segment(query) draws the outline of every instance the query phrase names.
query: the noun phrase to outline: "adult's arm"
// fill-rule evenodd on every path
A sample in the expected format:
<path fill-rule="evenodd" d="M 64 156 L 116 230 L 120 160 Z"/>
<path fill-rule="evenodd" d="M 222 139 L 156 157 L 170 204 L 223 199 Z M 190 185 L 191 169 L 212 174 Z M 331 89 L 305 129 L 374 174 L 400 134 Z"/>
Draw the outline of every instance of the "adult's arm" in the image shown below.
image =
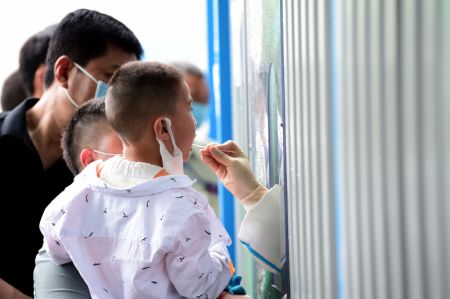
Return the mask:
<path fill-rule="evenodd" d="M 21 292 L 8 283 L 4 281 L 4 280 L 0 278 L 0 298 L 19 299 L 30 299 L 32 298 L 26 295 L 25 295 Z"/>
<path fill-rule="evenodd" d="M 240 229 L 238 234 L 238 238 L 242 244 L 246 247 L 256 260 L 268 270 L 275 273 L 280 272 L 285 256 L 282 249 L 282 242 L 281 237 L 284 233 L 282 229 L 281 217 L 281 206 L 282 188 L 276 185 L 267 192 L 263 196 L 256 204 L 250 206 L 244 205 L 247 211 L 246 215 L 241 223 Z"/>
<path fill-rule="evenodd" d="M 238 236 L 240 241 L 265 268 L 272 272 L 279 272 L 284 259 L 281 236 L 283 235 L 281 220 L 281 200 L 282 194 L 280 186 L 275 186 L 269 191 L 257 181 L 249 165 L 248 158 L 234 141 L 229 141 L 221 145 L 215 144 L 208 145 L 206 149 L 201 151 L 202 159 L 216 174 L 224 185 L 243 205 L 247 212 L 242 222 Z"/>

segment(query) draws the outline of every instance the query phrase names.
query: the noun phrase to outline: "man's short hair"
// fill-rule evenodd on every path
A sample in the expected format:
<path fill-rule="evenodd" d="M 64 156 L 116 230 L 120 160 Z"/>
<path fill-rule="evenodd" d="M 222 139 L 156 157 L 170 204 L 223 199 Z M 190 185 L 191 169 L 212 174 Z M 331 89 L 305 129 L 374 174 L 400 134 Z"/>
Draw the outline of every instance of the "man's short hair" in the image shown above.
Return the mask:
<path fill-rule="evenodd" d="M 204 78 L 204 75 L 202 71 L 196 65 L 186 62 L 174 62 L 170 64 L 174 66 L 178 69 L 183 73 L 189 75 L 196 77 L 203 78 Z"/>
<path fill-rule="evenodd" d="M 50 42 L 46 60 L 47 68 L 45 78 L 45 86 L 48 87 L 54 82 L 54 69 L 55 63 L 60 56 L 66 55 L 81 66 L 85 66 L 90 60 L 100 57 L 106 54 L 109 46 L 117 47 L 125 52 L 136 55 L 136 59 L 141 59 L 143 51 L 142 46 L 132 31 L 121 22 L 108 15 L 92 10 L 80 9 L 68 14 L 58 25 Z"/>
<path fill-rule="evenodd" d="M 29 97 L 35 93 L 34 87 L 34 78 L 36 71 L 41 64 L 45 64 L 47 52 L 52 35 L 56 28 L 57 24 L 54 24 L 35 34 L 28 38 L 26 42 L 22 46 L 20 51 L 19 60 L 19 70 L 26 89 Z"/>
<path fill-rule="evenodd" d="M 19 104 L 27 97 L 27 93 L 19 72 L 18 70 L 7 77 L 3 84 L 1 92 L 1 106 L 3 111 L 9 111 L 15 108 Z"/>
<path fill-rule="evenodd" d="M 105 104 L 104 100 L 98 99 L 92 99 L 78 109 L 69 122 L 63 134 L 62 141 L 63 157 L 68 167 L 74 175 L 78 174 L 83 168 L 80 159 L 81 151 L 86 147 L 97 148 L 102 136 L 109 136 L 109 134 L 112 130 L 111 126 L 108 124 L 105 113 Z"/>
<path fill-rule="evenodd" d="M 183 80 L 183 76 L 181 72 L 172 66 L 156 62 L 139 62 L 135 61 L 124 64 L 115 72 L 110 80 L 108 92 L 106 96 L 106 115 L 109 122 L 113 128 L 124 140 L 132 142 L 138 140 L 141 136 L 143 127 L 151 120 L 153 120 L 162 115 L 173 115 L 175 112 L 175 105 L 180 93 Z"/>

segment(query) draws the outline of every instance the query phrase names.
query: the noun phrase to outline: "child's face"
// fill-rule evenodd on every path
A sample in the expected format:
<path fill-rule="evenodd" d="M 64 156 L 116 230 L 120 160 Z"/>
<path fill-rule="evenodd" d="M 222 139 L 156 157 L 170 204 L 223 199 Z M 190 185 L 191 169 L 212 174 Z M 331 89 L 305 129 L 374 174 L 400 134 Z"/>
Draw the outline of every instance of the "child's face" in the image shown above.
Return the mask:
<path fill-rule="evenodd" d="M 185 161 L 189 160 L 190 153 L 192 149 L 192 144 L 196 135 L 196 126 L 195 121 L 192 114 L 192 100 L 189 89 L 187 83 L 183 81 L 180 88 L 179 97 L 177 101 L 175 110 L 175 114 L 172 120 L 172 129 L 175 137 L 175 141 L 177 145 L 180 149 L 183 154 L 183 160 Z"/>

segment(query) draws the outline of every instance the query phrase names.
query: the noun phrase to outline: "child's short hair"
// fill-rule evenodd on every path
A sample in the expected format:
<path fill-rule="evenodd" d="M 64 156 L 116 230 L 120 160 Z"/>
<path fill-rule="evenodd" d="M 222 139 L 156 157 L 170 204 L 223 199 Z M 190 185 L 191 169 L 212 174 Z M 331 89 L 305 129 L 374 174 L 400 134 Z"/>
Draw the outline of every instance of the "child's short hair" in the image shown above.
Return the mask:
<path fill-rule="evenodd" d="M 176 102 L 180 95 L 183 78 L 183 74 L 173 66 L 168 65 L 156 62 L 141 62 L 136 61 L 123 64 L 113 75 L 109 83 L 110 87 L 106 96 L 106 115 L 109 122 L 113 128 L 124 140 L 132 142 L 137 140 L 141 137 L 143 128 L 149 121 L 163 115 L 174 115 Z"/>
<path fill-rule="evenodd" d="M 104 100 L 98 99 L 92 99 L 77 110 L 69 122 L 63 134 L 62 141 L 63 157 L 68 167 L 74 175 L 78 174 L 83 168 L 80 159 L 81 152 L 85 147 L 98 148 L 99 143 L 101 140 L 101 136 L 108 136 L 112 129 L 106 118 L 105 111 L 105 104 Z"/>

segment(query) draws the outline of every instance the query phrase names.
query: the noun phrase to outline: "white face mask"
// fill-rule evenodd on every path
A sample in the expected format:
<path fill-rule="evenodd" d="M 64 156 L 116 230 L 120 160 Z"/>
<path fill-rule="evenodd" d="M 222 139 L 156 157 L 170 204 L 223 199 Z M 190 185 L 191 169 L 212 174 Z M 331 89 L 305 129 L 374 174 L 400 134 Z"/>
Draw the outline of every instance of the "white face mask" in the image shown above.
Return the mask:
<path fill-rule="evenodd" d="M 169 118 L 164 118 L 165 124 L 174 148 L 172 155 L 166 147 L 162 141 L 158 137 L 157 140 L 160 145 L 160 152 L 162 159 L 163 164 L 163 168 L 170 174 L 175 175 L 184 175 L 183 164 L 183 155 L 180 149 L 177 147 L 173 133 L 171 129 L 171 122 Z"/>
<path fill-rule="evenodd" d="M 109 87 L 108 84 L 100 80 L 95 79 L 93 76 L 82 67 L 78 64 L 74 62 L 74 65 L 81 71 L 97 84 L 95 96 L 95 98 L 104 98 L 106 95 L 108 87 Z M 73 99 L 69 94 L 67 90 L 67 89 L 64 88 L 64 92 L 68 101 L 76 108 L 80 107 Z"/>
<path fill-rule="evenodd" d="M 96 83 L 97 87 L 96 88 L 95 98 L 103 98 L 106 96 L 107 90 L 109 86 L 108 84 L 100 80 L 95 79 L 93 76 L 82 67 L 78 64 L 74 62 L 74 65 L 87 76 Z"/>

